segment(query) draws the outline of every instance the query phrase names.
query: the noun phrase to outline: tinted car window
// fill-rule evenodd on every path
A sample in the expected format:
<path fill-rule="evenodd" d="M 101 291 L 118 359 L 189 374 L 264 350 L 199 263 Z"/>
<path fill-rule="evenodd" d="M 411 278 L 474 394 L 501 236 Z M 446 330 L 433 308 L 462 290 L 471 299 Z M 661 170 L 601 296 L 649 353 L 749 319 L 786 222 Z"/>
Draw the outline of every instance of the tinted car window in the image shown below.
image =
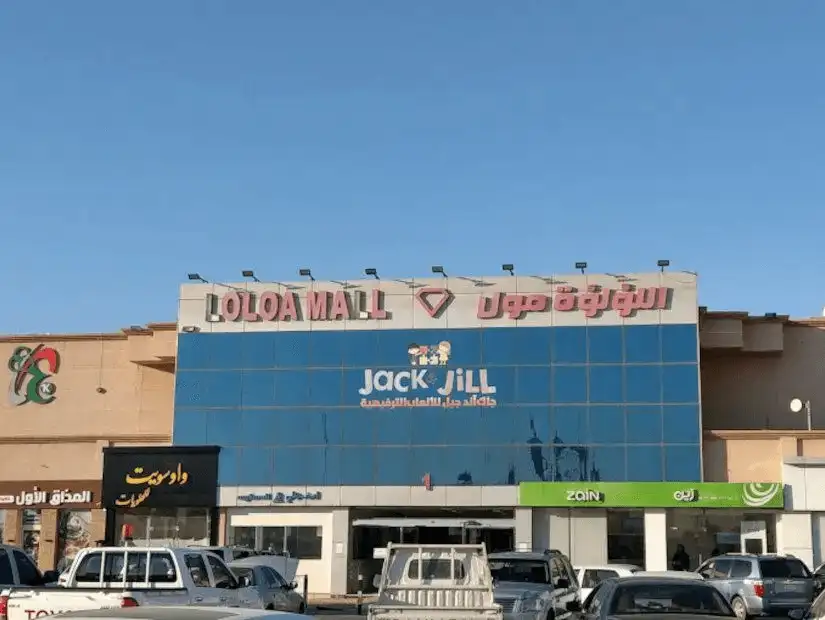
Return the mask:
<path fill-rule="evenodd" d="M 37 568 L 27 555 L 18 550 L 14 550 L 14 557 L 18 571 L 19 578 L 21 585 L 40 585 L 42 582 L 42 578 Z"/>
<path fill-rule="evenodd" d="M 732 560 L 725 559 L 715 560 L 711 574 L 711 578 L 719 579 L 723 579 L 727 578 L 733 563 Z"/>
<path fill-rule="evenodd" d="M 582 582 L 582 587 L 587 588 L 592 588 L 599 584 L 606 579 L 617 577 L 618 573 L 612 570 L 596 569 L 588 569 L 584 571 Z"/>
<path fill-rule="evenodd" d="M 240 579 L 246 578 L 251 586 L 258 585 L 256 582 L 254 571 L 252 568 L 246 567 L 233 567 L 232 570 L 236 576 Z M 266 573 L 264 571 L 264 577 L 266 577 Z"/>
<path fill-rule="evenodd" d="M 590 593 L 583 603 L 582 607 L 584 612 L 588 614 L 595 615 L 599 612 L 605 588 L 603 584 L 598 584 Z"/>
<path fill-rule="evenodd" d="M 212 555 L 207 555 L 207 561 L 209 564 L 212 571 L 215 582 L 215 587 L 227 589 L 232 587 L 235 583 L 235 579 L 228 569 L 221 562 L 218 558 Z"/>
<path fill-rule="evenodd" d="M 413 579 L 418 579 L 419 564 L 421 571 L 421 578 L 430 580 L 434 579 L 439 580 L 451 579 L 452 574 L 456 580 L 464 580 L 465 574 L 463 563 L 458 560 L 453 561 L 453 571 L 451 574 L 451 563 L 449 559 L 426 559 L 422 561 L 416 560 L 411 561 L 408 568 L 408 578 Z"/>
<path fill-rule="evenodd" d="M 610 605 L 610 614 L 675 613 L 732 616 L 733 612 L 716 588 L 708 584 L 687 582 L 683 583 L 668 583 L 658 582 L 618 585 L 613 594 Z"/>
<path fill-rule="evenodd" d="M 101 553 L 92 553 L 87 555 L 80 561 L 75 574 L 75 580 L 82 583 L 91 582 L 97 582 L 100 580 L 101 560 Z"/>
<path fill-rule="evenodd" d="M 803 563 L 797 559 L 785 558 L 772 558 L 768 559 L 759 559 L 760 570 L 763 578 L 805 578 L 810 577 L 810 573 Z"/>
<path fill-rule="evenodd" d="M 730 575 L 731 578 L 742 578 L 749 577 L 752 570 L 752 566 L 750 561 L 742 560 L 734 560 Z"/>
<path fill-rule="evenodd" d="M 201 587 L 210 588 L 210 583 L 206 566 L 202 556 L 199 554 L 192 553 L 194 554 L 187 554 L 184 559 L 195 587 Z"/>
<path fill-rule="evenodd" d="M 5 549 L 0 548 L 0 584 L 5 585 L 15 585 L 11 562 L 9 557 Z"/>
<path fill-rule="evenodd" d="M 263 570 L 269 580 L 271 580 L 275 586 L 283 587 L 287 585 L 287 584 L 278 571 L 269 567 L 264 567 Z"/>
<path fill-rule="evenodd" d="M 492 559 L 489 563 L 492 576 L 494 580 L 501 581 L 546 584 L 550 583 L 546 561 L 538 560 L 526 560 L 516 559 L 512 560 Z"/>

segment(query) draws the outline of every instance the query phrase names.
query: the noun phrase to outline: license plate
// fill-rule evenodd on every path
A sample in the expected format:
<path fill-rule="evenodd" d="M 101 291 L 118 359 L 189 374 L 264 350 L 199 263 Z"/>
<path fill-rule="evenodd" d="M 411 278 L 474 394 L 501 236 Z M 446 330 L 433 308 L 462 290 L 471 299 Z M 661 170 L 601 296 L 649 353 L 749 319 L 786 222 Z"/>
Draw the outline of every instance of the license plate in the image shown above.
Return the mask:
<path fill-rule="evenodd" d="M 787 583 L 779 585 L 779 590 L 782 592 L 802 592 L 804 589 L 804 584 Z"/>

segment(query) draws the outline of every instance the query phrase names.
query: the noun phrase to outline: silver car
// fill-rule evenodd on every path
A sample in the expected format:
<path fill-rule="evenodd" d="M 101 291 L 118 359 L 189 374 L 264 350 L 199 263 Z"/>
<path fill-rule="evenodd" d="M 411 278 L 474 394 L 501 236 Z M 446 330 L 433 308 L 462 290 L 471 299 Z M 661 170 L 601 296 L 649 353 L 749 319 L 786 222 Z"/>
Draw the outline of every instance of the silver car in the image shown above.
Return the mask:
<path fill-rule="evenodd" d="M 793 556 L 770 554 L 757 555 L 749 554 L 727 554 L 709 559 L 695 571 L 716 587 L 728 600 L 737 616 L 743 620 L 755 616 L 787 616 L 790 611 L 807 609 L 814 597 L 814 578 L 803 562 Z"/>
<path fill-rule="evenodd" d="M 303 596 L 296 591 L 296 582 L 287 583 L 277 570 L 265 564 L 251 563 L 252 557 L 247 559 L 229 563 L 228 565 L 232 571 L 238 578 L 246 581 L 249 586 L 256 589 L 264 602 L 265 609 L 304 614 L 306 611 L 306 602 Z"/>

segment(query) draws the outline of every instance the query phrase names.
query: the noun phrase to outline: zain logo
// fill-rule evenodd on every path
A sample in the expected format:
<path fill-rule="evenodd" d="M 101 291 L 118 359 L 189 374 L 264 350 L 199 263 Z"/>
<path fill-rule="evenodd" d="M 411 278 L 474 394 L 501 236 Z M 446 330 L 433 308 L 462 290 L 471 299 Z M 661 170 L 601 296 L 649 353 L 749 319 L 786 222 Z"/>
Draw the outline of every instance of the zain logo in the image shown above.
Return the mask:
<path fill-rule="evenodd" d="M 743 485 L 742 494 L 743 500 L 746 505 L 752 507 L 761 507 L 769 504 L 782 489 L 780 483 L 747 483 Z"/>

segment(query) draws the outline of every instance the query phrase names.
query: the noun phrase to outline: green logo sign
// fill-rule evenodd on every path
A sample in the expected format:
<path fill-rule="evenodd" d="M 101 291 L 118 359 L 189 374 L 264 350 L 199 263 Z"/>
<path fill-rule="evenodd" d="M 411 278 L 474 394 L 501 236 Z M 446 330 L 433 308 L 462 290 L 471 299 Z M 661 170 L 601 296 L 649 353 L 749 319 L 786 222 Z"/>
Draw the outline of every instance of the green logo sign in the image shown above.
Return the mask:
<path fill-rule="evenodd" d="M 572 483 L 568 482 L 527 482 L 520 484 L 519 501 L 520 506 L 545 507 L 576 507 L 589 506 L 625 508 L 674 508 L 683 507 L 706 508 L 765 508 L 780 509 L 784 507 L 783 485 L 779 483 L 739 483 L 615 482 Z"/>

